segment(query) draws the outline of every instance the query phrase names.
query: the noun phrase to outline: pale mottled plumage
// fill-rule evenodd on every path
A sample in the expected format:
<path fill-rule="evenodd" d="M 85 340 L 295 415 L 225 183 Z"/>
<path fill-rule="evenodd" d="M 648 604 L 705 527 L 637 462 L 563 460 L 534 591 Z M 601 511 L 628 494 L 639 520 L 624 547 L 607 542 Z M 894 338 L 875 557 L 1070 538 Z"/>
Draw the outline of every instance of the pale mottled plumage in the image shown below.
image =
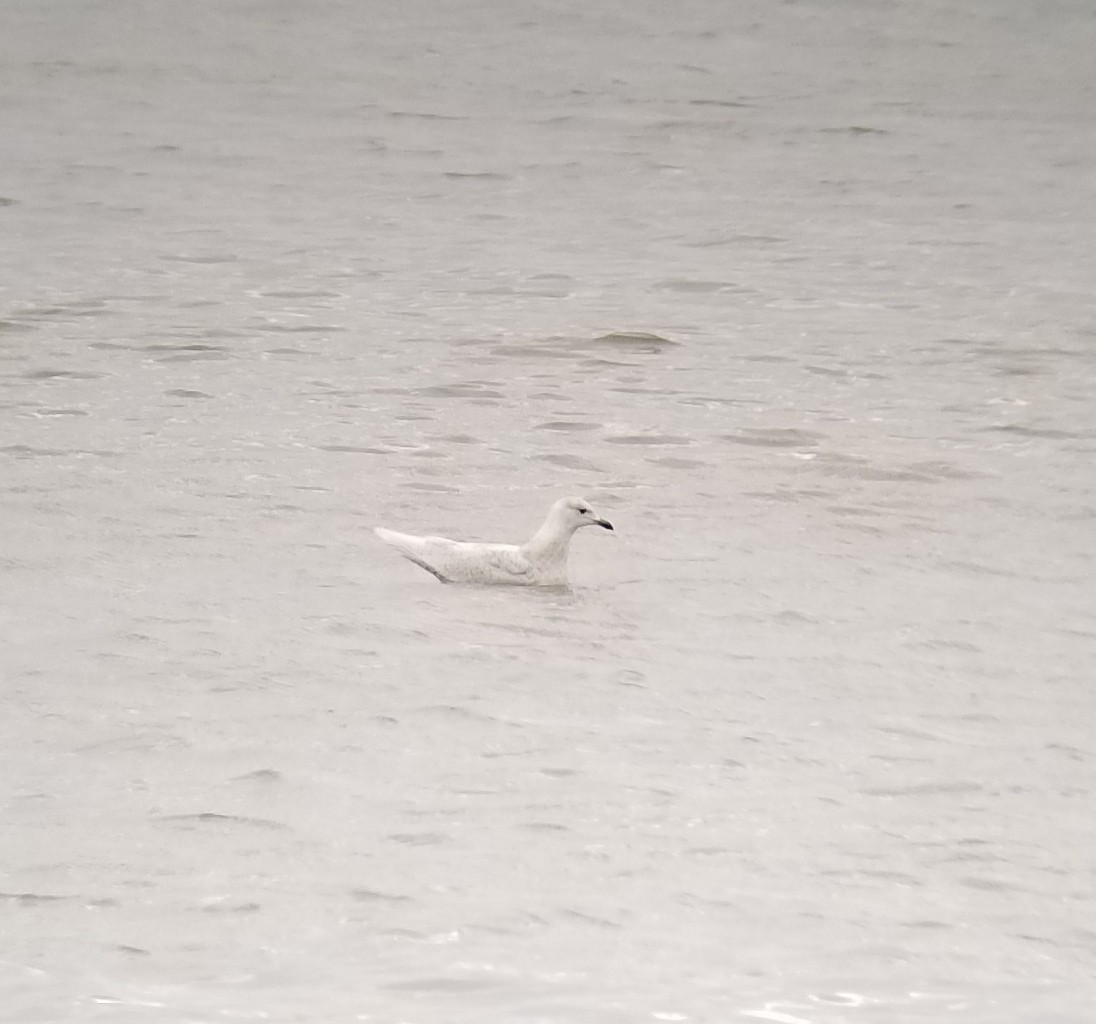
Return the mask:
<path fill-rule="evenodd" d="M 403 555 L 444 582 L 553 586 L 568 585 L 567 560 L 571 537 L 580 527 L 596 525 L 612 531 L 612 524 L 597 515 L 585 500 L 573 497 L 560 499 L 554 503 L 543 525 L 527 543 L 521 545 L 462 542 L 434 536 L 418 537 L 378 527 L 375 532 L 380 539 L 394 547 Z"/>

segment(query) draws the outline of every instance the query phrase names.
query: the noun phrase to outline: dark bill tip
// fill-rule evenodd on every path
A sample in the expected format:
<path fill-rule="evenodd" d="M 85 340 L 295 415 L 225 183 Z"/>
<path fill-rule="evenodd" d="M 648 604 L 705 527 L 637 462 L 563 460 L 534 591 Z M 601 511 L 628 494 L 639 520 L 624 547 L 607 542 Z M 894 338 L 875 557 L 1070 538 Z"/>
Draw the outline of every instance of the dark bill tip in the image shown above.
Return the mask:
<path fill-rule="evenodd" d="M 614 529 L 613 525 L 607 520 L 600 519 L 596 521 L 600 526 L 608 530 L 613 531 Z"/>

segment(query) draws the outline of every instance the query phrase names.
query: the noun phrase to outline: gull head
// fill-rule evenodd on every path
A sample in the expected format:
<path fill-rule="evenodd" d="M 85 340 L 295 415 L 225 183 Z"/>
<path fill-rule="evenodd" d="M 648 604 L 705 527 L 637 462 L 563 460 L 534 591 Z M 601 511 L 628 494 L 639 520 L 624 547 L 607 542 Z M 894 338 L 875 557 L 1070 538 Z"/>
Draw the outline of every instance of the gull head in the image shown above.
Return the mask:
<path fill-rule="evenodd" d="M 611 523 L 599 515 L 585 499 L 577 497 L 560 498 L 553 506 L 552 514 L 567 528 L 573 531 L 585 526 L 599 526 L 610 531 L 614 529 Z"/>

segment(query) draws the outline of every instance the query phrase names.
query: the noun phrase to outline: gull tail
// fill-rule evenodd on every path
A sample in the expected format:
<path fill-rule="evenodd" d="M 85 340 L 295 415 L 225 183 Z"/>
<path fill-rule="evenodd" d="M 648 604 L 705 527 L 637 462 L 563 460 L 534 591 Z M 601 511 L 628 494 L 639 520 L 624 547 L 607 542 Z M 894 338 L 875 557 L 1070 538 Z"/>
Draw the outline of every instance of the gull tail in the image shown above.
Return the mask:
<path fill-rule="evenodd" d="M 406 534 L 380 527 L 375 527 L 374 532 L 383 541 L 393 547 L 409 560 L 433 575 L 441 582 L 451 582 L 438 569 L 426 560 L 426 554 L 427 542 L 425 538 Z"/>

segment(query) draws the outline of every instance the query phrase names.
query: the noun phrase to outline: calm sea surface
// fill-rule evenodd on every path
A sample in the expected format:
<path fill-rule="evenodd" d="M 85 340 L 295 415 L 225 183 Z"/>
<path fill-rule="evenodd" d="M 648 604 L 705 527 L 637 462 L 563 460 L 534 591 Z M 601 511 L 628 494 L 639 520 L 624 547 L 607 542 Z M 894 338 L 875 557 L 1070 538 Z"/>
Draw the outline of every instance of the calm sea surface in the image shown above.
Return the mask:
<path fill-rule="evenodd" d="M 906 1024 L 1092 1024 L 1096 1003 L 1096 14 L 1088 0 L 910 0 L 474 2 L 3 0 L 0 30 L 0 1021 L 437 1024 Z M 371 525 L 484 540 L 523 540 L 566 493 L 586 495 L 618 528 L 576 536 L 571 592 L 445 587 L 376 541 Z"/>

